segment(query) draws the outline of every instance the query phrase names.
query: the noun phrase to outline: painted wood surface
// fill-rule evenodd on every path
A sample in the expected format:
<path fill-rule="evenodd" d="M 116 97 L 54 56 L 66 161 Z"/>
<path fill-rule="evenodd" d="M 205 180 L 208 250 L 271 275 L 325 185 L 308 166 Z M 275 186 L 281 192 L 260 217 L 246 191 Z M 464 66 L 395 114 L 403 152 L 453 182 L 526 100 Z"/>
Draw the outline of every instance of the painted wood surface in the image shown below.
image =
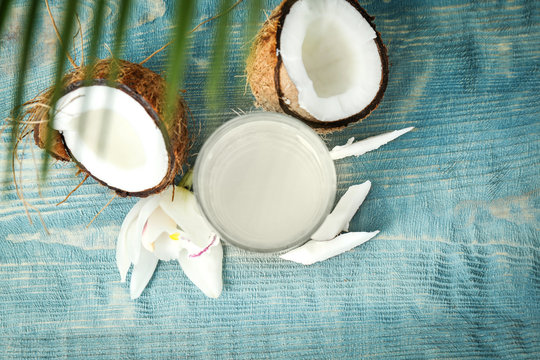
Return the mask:
<path fill-rule="evenodd" d="M 40 210 L 51 234 L 46 235 L 33 210 L 31 226 L 11 184 L 4 190 L 0 208 L 0 357 L 11 359 L 60 357 L 69 358 L 306 358 L 540 358 L 540 4 L 536 1 L 398 1 L 363 1 L 388 47 L 391 65 L 388 88 L 382 104 L 366 121 L 325 137 L 329 147 L 345 142 L 351 135 L 360 138 L 414 125 L 416 130 L 370 154 L 337 161 L 340 195 L 348 186 L 371 179 L 372 191 L 351 224 L 351 231 L 382 230 L 376 238 L 349 253 L 309 267 L 287 262 L 275 256 L 249 253 L 226 245 L 223 273 L 225 290 L 219 300 L 207 299 L 184 275 L 177 264 L 162 262 L 141 298 L 131 302 L 127 285 L 121 282 L 115 265 L 115 240 L 122 220 L 136 199 L 116 199 L 88 229 L 86 225 L 113 194 L 89 179 L 65 204 L 55 206 L 81 180 L 72 164 L 55 163 L 48 182 L 38 191 L 32 153 L 40 154 L 33 144 L 28 145 L 21 172 L 25 198 Z M 189 129 L 198 136 L 189 163 L 210 133 L 235 113 L 254 110 L 252 95 L 244 90 L 242 53 L 247 45 L 241 31 L 247 5 L 241 3 L 234 13 L 227 77 L 219 95 L 224 103 L 217 112 L 207 108 L 203 95 L 214 23 L 195 31 L 186 76 L 185 95 L 195 118 Z M 172 25 L 173 0 L 139 1 L 135 5 L 125 46 L 125 58 L 137 63 L 165 43 Z M 18 1 L 0 43 L 0 117 L 8 116 L 16 74 L 17 44 L 27 3 Z M 51 83 L 57 41 L 42 5 L 25 99 L 29 99 Z M 194 24 L 219 12 L 214 1 L 199 1 Z M 93 15 L 93 2 L 87 1 L 79 12 L 85 37 L 89 35 L 88 23 Z M 164 71 L 164 52 L 146 63 L 153 71 Z M 107 56 L 106 44 L 112 44 L 112 29 L 109 25 L 100 55 Z M 7 148 L 1 145 L 0 172 L 5 170 Z M 117 5 L 109 6 L 108 23 L 113 24 Z M 53 12 L 60 13 L 62 1 L 51 1 Z M 265 4 L 268 11 L 279 2 L 273 0 Z M 74 53 L 81 59 L 78 41 Z"/>

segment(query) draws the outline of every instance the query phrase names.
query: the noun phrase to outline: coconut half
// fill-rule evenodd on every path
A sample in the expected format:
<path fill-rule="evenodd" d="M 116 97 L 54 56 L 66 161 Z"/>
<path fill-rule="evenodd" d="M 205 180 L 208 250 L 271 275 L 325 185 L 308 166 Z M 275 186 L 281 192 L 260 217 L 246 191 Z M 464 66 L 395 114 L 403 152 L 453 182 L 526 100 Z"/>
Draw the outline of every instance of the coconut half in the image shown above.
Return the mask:
<path fill-rule="evenodd" d="M 261 29 L 254 43 L 247 67 L 248 81 L 259 106 L 267 110 L 283 112 L 303 120 L 316 128 L 331 131 L 366 117 L 375 109 L 381 100 L 387 85 L 388 71 L 388 59 L 386 50 L 369 14 L 354 0 L 284 0 L 273 12 Z"/>
<path fill-rule="evenodd" d="M 101 183 L 116 191 L 121 196 L 134 196 L 143 197 L 160 192 L 173 182 L 175 176 L 185 160 L 187 151 L 186 111 L 183 101 L 179 97 L 177 114 L 168 125 L 164 122 L 165 110 L 164 98 L 165 82 L 161 77 L 150 70 L 139 65 L 119 60 L 119 74 L 116 83 L 111 86 L 106 82 L 110 69 L 111 60 L 101 60 L 96 66 L 93 73 L 95 78 L 89 83 L 83 81 L 86 68 L 76 69 L 64 77 L 65 89 L 64 95 L 57 102 L 55 118 L 52 124 L 48 121 L 41 123 L 34 128 L 36 143 L 44 148 L 47 131 L 52 131 L 53 144 L 49 149 L 52 155 L 61 160 L 73 160 L 84 171 Z"/>

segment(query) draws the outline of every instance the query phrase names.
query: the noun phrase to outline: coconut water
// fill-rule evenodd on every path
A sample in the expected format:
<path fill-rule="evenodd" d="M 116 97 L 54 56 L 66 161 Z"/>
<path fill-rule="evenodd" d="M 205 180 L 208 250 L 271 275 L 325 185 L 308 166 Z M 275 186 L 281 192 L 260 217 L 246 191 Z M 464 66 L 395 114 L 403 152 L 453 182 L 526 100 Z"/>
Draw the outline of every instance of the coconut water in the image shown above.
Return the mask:
<path fill-rule="evenodd" d="M 284 116 L 275 114 L 258 116 L 216 133 L 199 156 L 196 173 L 195 189 L 204 212 L 219 233 L 233 243 L 249 249 L 268 251 L 285 248 L 308 238 L 327 214 L 335 196 L 335 171 L 326 147 L 312 130 Z M 288 121 L 275 121 L 274 116 Z"/>

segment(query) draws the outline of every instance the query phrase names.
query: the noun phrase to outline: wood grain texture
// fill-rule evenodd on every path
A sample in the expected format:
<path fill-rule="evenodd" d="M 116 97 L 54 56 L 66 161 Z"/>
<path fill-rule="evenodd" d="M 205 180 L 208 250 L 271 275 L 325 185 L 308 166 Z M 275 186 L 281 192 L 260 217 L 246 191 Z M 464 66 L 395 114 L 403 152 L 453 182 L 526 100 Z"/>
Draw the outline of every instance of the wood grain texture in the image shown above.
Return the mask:
<path fill-rule="evenodd" d="M 374 185 L 363 206 L 351 223 L 351 230 L 382 230 L 377 237 L 353 251 L 309 267 L 283 261 L 276 256 L 253 254 L 226 245 L 224 264 L 224 292 L 218 300 L 208 299 L 190 283 L 176 262 L 162 263 L 140 299 L 131 302 L 127 285 L 119 282 L 114 253 L 116 236 L 123 218 L 136 199 L 116 199 L 87 230 L 86 225 L 111 196 L 110 192 L 89 179 L 64 205 L 55 206 L 79 181 L 72 165 L 56 163 L 39 195 L 30 144 L 23 159 L 24 194 L 42 213 L 52 235 L 45 234 L 34 212 L 31 226 L 12 186 L 5 189 L 0 208 L 0 357 L 11 359 L 42 358 L 278 358 L 287 359 L 310 358 L 481 358 L 538 359 L 540 354 L 540 5 L 537 1 L 363 1 L 388 47 L 391 66 L 387 92 L 379 107 L 366 121 L 325 137 L 329 147 L 344 143 L 351 135 L 360 138 L 413 125 L 416 130 L 374 152 L 337 162 L 340 195 L 351 185 L 370 179 Z M 234 12 L 226 81 L 219 95 L 224 104 L 220 112 L 211 112 L 205 104 L 204 93 L 213 25 L 204 26 L 194 33 L 186 79 L 186 98 L 195 118 L 189 129 L 198 136 L 190 155 L 191 164 L 205 137 L 237 112 L 254 110 L 252 95 L 244 92 L 242 55 L 245 45 L 241 29 L 247 6 L 242 3 Z M 139 1 L 131 16 L 124 58 L 139 62 L 166 42 L 174 12 L 172 0 Z M 8 116 L 16 72 L 16 48 L 26 1 L 18 1 L 0 44 L 0 117 Z M 51 84 L 56 42 L 43 7 L 27 85 L 26 100 Z M 218 12 L 214 0 L 199 1 L 194 24 Z M 84 33 L 88 36 L 93 3 L 87 0 L 80 12 Z M 166 60 L 164 52 L 146 63 L 153 71 L 163 72 Z M 4 171 L 8 149 L 0 145 L 0 171 Z M 112 27 L 107 28 L 102 43 L 112 44 Z M 113 2 L 106 15 L 112 24 L 117 7 Z M 54 12 L 60 12 L 63 1 L 50 1 Z M 279 2 L 267 1 L 268 11 Z"/>

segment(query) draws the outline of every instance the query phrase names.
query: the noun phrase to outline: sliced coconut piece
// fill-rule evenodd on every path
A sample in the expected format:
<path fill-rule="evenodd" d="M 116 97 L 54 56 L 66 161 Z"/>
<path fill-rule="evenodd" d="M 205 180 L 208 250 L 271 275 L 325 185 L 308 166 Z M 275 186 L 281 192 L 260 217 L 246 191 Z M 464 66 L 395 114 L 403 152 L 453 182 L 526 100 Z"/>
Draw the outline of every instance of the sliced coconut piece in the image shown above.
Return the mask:
<path fill-rule="evenodd" d="M 58 159 L 75 161 L 81 169 L 122 196 L 134 196 L 145 197 L 151 194 L 160 192 L 171 184 L 185 159 L 187 151 L 186 111 L 182 99 L 178 99 L 177 111 L 169 123 L 165 124 L 165 106 L 164 101 L 165 81 L 159 75 L 139 65 L 124 61 L 117 61 L 118 76 L 113 86 L 109 86 L 106 81 L 111 69 L 111 60 L 100 60 L 92 70 L 87 67 L 80 67 L 65 75 L 63 81 L 66 86 L 64 94 L 58 101 L 54 121 L 47 119 L 34 127 L 35 141 L 41 147 L 45 147 L 47 135 L 52 130 L 52 143 L 49 152 Z M 44 102 L 49 101 L 53 93 L 50 89 L 43 97 Z M 90 70 L 95 78 L 88 83 L 84 80 Z"/>
<path fill-rule="evenodd" d="M 312 240 L 303 245 L 280 256 L 283 259 L 296 262 L 305 265 L 310 265 L 317 262 L 323 261 L 352 249 L 366 242 L 378 234 L 379 230 L 372 232 L 352 232 L 343 234 L 329 241 L 318 241 Z"/>
<path fill-rule="evenodd" d="M 349 223 L 365 199 L 370 189 L 371 185 L 371 181 L 366 181 L 366 182 L 358 185 L 352 186 L 348 189 L 338 202 L 331 214 L 329 214 L 323 223 L 315 233 L 311 237 L 312 240 L 318 240 L 320 241 L 332 239 L 342 231 L 348 231 Z"/>
<path fill-rule="evenodd" d="M 354 143 L 354 137 L 350 138 L 345 145 L 334 147 L 330 152 L 332 159 L 336 160 L 351 156 L 359 156 L 371 151 L 375 150 L 391 141 L 412 130 L 415 127 L 409 127 L 404 129 L 386 133 L 371 137 L 365 139 Z"/>
<path fill-rule="evenodd" d="M 387 84 L 388 68 L 388 60 L 385 47 L 372 22 L 372 18 L 353 0 L 285 0 L 276 8 L 259 33 L 248 61 L 247 72 L 251 88 L 258 104 L 267 110 L 284 112 L 308 122 L 316 128 L 336 129 L 365 117 L 375 108 L 381 100 Z"/>

